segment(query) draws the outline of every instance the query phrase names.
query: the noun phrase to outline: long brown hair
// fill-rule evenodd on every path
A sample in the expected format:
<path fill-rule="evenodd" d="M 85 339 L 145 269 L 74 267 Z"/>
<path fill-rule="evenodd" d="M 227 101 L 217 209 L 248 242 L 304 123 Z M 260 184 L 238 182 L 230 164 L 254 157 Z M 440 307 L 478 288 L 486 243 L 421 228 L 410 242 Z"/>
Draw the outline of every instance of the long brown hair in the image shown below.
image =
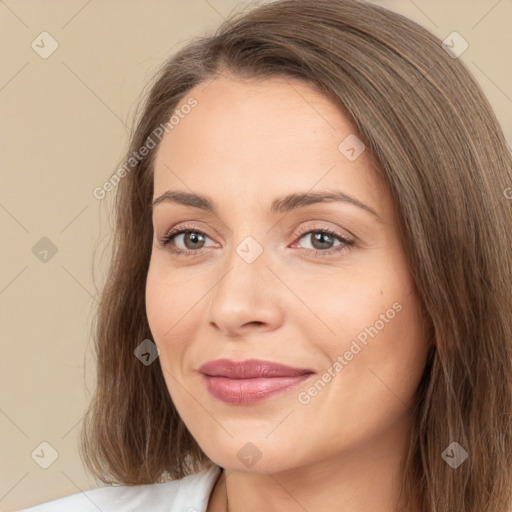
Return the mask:
<path fill-rule="evenodd" d="M 462 61 L 447 54 L 439 39 L 409 19 L 376 5 L 352 0 L 280 0 L 234 14 L 212 35 L 193 39 L 162 65 L 147 96 L 126 154 L 127 159 L 144 146 L 155 128 L 167 122 L 180 101 L 186 98 L 191 88 L 226 71 L 247 78 L 285 77 L 304 80 L 320 90 L 350 117 L 392 193 L 410 267 L 426 313 L 433 344 L 417 394 L 414 425 L 404 466 L 403 495 L 407 498 L 419 493 L 423 511 L 508 512 L 512 506 L 512 204 L 505 191 L 512 186 L 512 159 L 502 131 L 483 92 Z M 105 483 L 141 484 L 179 478 L 212 464 L 183 423 L 170 398 L 158 360 L 146 367 L 133 354 L 140 342 L 152 338 L 145 311 L 145 285 L 152 245 L 151 205 L 155 148 L 122 177 L 117 187 L 113 248 L 108 275 L 102 292 L 94 329 L 97 358 L 97 386 L 82 428 L 80 451 L 90 471 Z M 443 452 L 456 441 L 469 455 L 456 470 L 444 461 Z"/>

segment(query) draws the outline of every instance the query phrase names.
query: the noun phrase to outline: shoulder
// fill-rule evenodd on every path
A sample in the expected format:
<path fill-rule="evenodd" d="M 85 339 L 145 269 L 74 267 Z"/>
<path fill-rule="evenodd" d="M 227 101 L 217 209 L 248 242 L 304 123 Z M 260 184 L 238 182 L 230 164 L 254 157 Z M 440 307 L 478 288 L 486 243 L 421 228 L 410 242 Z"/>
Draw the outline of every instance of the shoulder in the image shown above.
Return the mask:
<path fill-rule="evenodd" d="M 205 512 L 210 495 L 221 469 L 217 464 L 212 467 L 178 480 L 162 483 L 133 486 L 115 486 L 103 487 L 73 494 L 18 511 L 19 512 L 99 512 L 133 512 L 143 510 L 149 510 L 156 512 L 175 510 L 186 512 Z"/>

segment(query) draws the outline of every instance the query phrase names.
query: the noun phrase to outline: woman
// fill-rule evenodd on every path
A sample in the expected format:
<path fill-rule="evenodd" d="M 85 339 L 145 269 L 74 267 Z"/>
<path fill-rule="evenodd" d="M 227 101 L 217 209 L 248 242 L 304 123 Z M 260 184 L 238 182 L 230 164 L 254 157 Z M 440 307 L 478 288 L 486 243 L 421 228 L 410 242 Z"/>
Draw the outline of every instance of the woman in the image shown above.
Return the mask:
<path fill-rule="evenodd" d="M 97 325 L 98 384 L 83 430 L 82 454 L 91 472 L 106 484 L 122 484 L 72 495 L 26 510 L 181 510 L 214 512 L 324 510 L 506 512 L 512 505 L 512 300 L 511 203 L 505 191 L 512 185 L 512 161 L 502 131 L 484 95 L 464 65 L 424 28 L 382 7 L 350 0 L 279 0 L 227 20 L 214 35 L 191 42 L 165 63 L 149 93 L 118 180 L 114 253 L 99 309 Z"/>

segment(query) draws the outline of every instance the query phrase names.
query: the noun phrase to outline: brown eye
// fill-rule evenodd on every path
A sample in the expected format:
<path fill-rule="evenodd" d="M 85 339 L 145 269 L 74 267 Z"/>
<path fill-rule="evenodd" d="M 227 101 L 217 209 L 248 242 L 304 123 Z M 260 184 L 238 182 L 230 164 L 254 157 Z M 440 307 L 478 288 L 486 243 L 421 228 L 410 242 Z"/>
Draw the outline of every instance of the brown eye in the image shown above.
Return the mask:
<path fill-rule="evenodd" d="M 310 242 L 311 248 L 305 248 L 306 254 L 310 254 L 316 257 L 328 256 L 334 253 L 339 253 L 347 250 L 356 243 L 354 241 L 339 233 L 328 228 L 318 227 L 315 229 L 303 230 L 296 234 L 300 240 L 309 238 Z"/>
<path fill-rule="evenodd" d="M 312 232 L 308 234 L 310 235 L 311 244 L 314 249 L 321 250 L 326 250 L 332 248 L 335 237 L 327 233 L 323 232 Z"/>
<path fill-rule="evenodd" d="M 167 248 L 171 252 L 177 254 L 189 254 L 202 251 L 200 250 L 205 247 L 206 239 L 210 237 L 202 231 L 195 229 L 187 229 L 185 227 L 182 229 L 176 229 L 167 234 L 160 242 L 161 246 Z"/>
<path fill-rule="evenodd" d="M 191 250 L 195 249 L 202 248 L 205 241 L 205 237 L 200 233 L 192 231 L 187 231 L 173 235 L 171 239 L 175 239 L 178 236 L 184 235 L 182 240 L 184 244 L 186 249 L 191 249 Z"/>

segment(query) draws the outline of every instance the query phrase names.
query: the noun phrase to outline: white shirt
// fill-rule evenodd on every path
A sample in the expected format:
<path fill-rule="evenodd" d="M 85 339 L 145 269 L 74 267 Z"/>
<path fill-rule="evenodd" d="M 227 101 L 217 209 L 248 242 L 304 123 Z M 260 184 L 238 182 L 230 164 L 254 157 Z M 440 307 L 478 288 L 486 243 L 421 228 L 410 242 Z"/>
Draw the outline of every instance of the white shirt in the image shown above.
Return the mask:
<path fill-rule="evenodd" d="M 178 480 L 162 483 L 133 486 L 126 486 L 122 485 L 97 488 L 58 498 L 17 512 L 161 512 L 206 512 L 210 495 L 221 471 L 221 467 L 215 464 L 210 468 Z"/>

